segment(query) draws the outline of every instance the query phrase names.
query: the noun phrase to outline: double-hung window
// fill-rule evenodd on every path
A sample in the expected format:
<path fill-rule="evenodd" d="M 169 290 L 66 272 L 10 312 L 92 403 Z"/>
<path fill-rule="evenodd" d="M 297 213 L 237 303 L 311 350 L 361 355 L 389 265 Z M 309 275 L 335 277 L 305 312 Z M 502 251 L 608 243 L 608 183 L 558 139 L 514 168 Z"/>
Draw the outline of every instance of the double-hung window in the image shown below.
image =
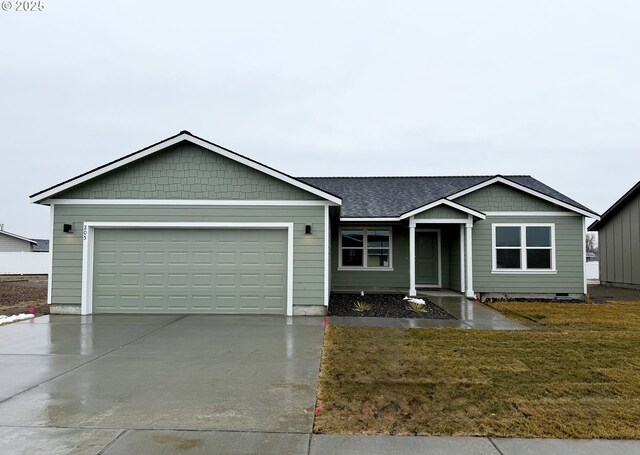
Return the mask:
<path fill-rule="evenodd" d="M 391 269 L 391 228 L 352 228 L 342 227 L 340 231 L 340 268 Z"/>
<path fill-rule="evenodd" d="M 523 271 L 532 272 L 555 272 L 556 268 L 555 261 L 555 230 L 553 224 L 493 224 L 493 272 Z"/>

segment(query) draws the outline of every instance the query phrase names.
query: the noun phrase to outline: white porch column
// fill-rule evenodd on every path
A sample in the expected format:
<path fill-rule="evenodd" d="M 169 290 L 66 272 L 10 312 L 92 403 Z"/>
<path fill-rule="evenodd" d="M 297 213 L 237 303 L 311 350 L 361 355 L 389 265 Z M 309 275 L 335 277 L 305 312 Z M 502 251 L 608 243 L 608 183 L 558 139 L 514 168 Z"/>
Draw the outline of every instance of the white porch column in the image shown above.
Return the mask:
<path fill-rule="evenodd" d="M 413 216 L 409 218 L 409 274 L 410 278 L 409 295 L 412 296 L 416 296 L 415 266 L 416 247 L 415 242 L 416 224 Z"/>
<path fill-rule="evenodd" d="M 460 280 L 461 292 L 465 292 L 466 287 L 465 284 L 465 277 L 466 273 L 465 266 L 465 228 L 464 224 L 460 224 L 460 265 Z"/>
<path fill-rule="evenodd" d="M 466 247 L 467 257 L 466 266 L 467 276 L 466 289 L 465 293 L 466 297 L 472 298 L 476 295 L 473 290 L 472 259 L 472 230 L 473 226 L 472 221 L 466 223 Z"/>

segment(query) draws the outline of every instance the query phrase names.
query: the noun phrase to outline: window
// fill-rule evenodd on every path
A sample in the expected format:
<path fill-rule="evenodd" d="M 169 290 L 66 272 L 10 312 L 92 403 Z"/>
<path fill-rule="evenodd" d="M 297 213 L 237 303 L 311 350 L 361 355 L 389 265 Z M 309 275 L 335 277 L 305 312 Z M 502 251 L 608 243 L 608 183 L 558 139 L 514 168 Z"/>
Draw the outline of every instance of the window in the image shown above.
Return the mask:
<path fill-rule="evenodd" d="M 347 268 L 381 268 L 390 269 L 391 259 L 390 254 L 391 232 L 391 228 L 342 228 L 340 231 L 340 250 L 341 256 L 340 267 Z"/>
<path fill-rule="evenodd" d="M 529 271 L 534 272 L 555 271 L 555 251 L 554 224 L 493 224 L 493 271 Z"/>

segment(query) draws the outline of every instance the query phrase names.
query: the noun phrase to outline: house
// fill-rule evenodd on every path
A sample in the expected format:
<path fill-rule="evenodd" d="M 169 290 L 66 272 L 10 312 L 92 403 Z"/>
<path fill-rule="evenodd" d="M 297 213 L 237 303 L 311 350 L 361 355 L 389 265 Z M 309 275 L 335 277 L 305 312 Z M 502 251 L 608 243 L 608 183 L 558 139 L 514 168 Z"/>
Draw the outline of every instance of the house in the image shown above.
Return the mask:
<path fill-rule="evenodd" d="M 640 181 L 606 211 L 599 220 L 589 226 L 589 231 L 598 232 L 599 257 L 599 275 L 600 283 L 606 286 L 622 287 L 640 289 Z"/>
<path fill-rule="evenodd" d="M 45 239 L 32 239 L 37 243 L 33 247 L 32 251 L 34 252 L 43 253 L 48 253 L 49 251 L 49 240 Z"/>
<path fill-rule="evenodd" d="M 3 225 L 0 229 L 0 252 L 30 252 L 34 251 L 34 247 L 37 247 L 37 241 L 30 239 L 5 231 Z"/>
<path fill-rule="evenodd" d="M 586 262 L 589 263 L 594 262 L 598 262 L 598 255 L 597 255 L 594 253 L 590 252 L 586 252 Z"/>
<path fill-rule="evenodd" d="M 296 178 L 184 131 L 174 136 L 32 195 L 31 202 L 51 206 L 53 267 L 50 282 L 51 311 L 61 313 L 214 313 L 325 314 L 331 290 L 397 288 L 412 295 L 425 288 L 450 288 L 471 297 L 520 296 L 552 297 L 569 295 L 580 298 L 586 293 L 584 245 L 585 217 L 599 218 L 594 212 L 529 176 Z"/>

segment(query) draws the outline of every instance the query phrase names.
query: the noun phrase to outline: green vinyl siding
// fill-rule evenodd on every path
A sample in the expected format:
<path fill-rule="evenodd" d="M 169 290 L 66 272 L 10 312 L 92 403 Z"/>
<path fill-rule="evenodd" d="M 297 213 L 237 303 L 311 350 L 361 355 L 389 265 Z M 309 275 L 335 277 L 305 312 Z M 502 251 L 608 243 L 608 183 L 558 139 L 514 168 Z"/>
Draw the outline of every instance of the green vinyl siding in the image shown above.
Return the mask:
<path fill-rule="evenodd" d="M 566 211 L 566 209 L 547 201 L 500 183 L 495 183 L 455 199 L 456 203 L 484 212 L 491 211 Z"/>
<path fill-rule="evenodd" d="M 331 231 L 332 240 L 331 244 L 335 247 L 331 248 L 332 287 L 343 287 L 369 289 L 396 287 L 409 288 L 409 247 L 408 238 L 409 230 L 407 226 L 397 225 L 392 226 L 392 259 L 392 270 L 339 270 L 339 226 L 333 225 Z M 388 227 L 382 225 L 378 227 Z"/>
<path fill-rule="evenodd" d="M 640 285 L 640 193 L 628 199 L 611 217 L 600 223 L 598 230 L 599 237 L 600 269 L 600 281 L 622 286 L 628 285 L 635 286 Z"/>
<path fill-rule="evenodd" d="M 374 289 L 393 288 L 409 288 L 409 229 L 407 225 L 393 225 L 392 232 L 392 270 L 340 270 L 338 257 L 339 243 L 338 235 L 339 225 L 333 225 L 331 229 L 331 286 L 338 288 Z M 436 224 L 434 225 L 420 225 L 426 229 L 437 229 L 441 230 L 442 288 L 460 289 L 460 275 L 459 224 Z"/>
<path fill-rule="evenodd" d="M 467 214 L 451 207 L 444 205 L 440 205 L 415 215 L 414 218 L 419 219 L 456 219 L 465 220 L 468 218 Z"/>
<path fill-rule="evenodd" d="M 178 199 L 197 200 L 201 199 L 222 200 L 321 200 L 317 196 L 266 174 L 191 143 L 183 142 L 70 189 L 55 197 L 67 199 L 149 199 L 172 200 Z"/>
<path fill-rule="evenodd" d="M 324 206 L 253 206 L 231 207 L 191 206 L 169 205 L 165 206 L 103 205 L 56 205 L 54 210 L 52 296 L 52 304 L 81 304 L 82 240 L 83 223 L 87 221 L 152 222 L 241 222 L 254 223 L 277 222 L 294 222 L 293 283 L 293 305 L 324 305 Z M 74 233 L 63 233 L 64 223 L 72 223 Z M 312 225 L 312 235 L 304 235 L 305 224 Z"/>
<path fill-rule="evenodd" d="M 477 221 L 473 227 L 473 288 L 474 292 L 523 293 L 584 293 L 584 278 L 582 216 L 563 216 L 551 217 L 547 216 L 507 217 L 500 217 L 489 217 L 485 220 Z M 492 273 L 492 223 L 551 223 L 555 225 L 555 243 L 556 267 L 557 273 Z"/>

